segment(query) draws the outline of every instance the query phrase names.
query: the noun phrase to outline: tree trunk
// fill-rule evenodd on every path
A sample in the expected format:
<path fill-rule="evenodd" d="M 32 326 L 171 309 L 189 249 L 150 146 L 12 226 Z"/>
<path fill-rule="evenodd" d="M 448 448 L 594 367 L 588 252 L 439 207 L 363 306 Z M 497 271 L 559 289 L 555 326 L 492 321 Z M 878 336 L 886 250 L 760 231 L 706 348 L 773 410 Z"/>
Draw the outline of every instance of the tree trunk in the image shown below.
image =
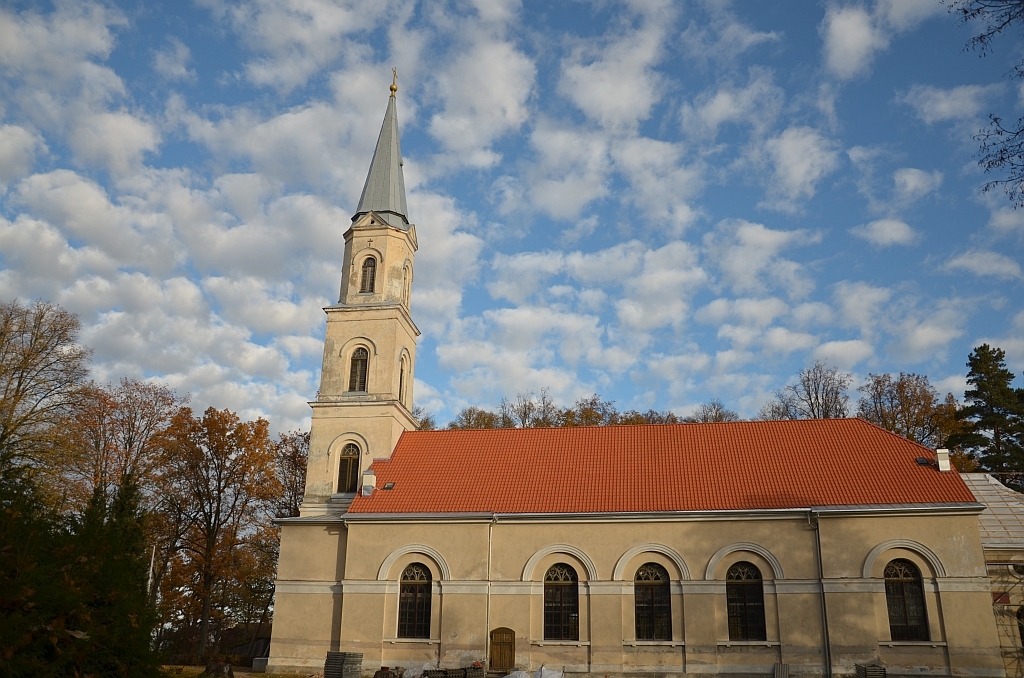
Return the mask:
<path fill-rule="evenodd" d="M 198 648 L 198 655 L 205 660 L 207 642 L 209 631 L 209 620 L 212 604 L 212 593 L 213 579 L 212 572 L 207 568 L 203 575 L 203 598 L 200 625 L 200 636 Z"/>

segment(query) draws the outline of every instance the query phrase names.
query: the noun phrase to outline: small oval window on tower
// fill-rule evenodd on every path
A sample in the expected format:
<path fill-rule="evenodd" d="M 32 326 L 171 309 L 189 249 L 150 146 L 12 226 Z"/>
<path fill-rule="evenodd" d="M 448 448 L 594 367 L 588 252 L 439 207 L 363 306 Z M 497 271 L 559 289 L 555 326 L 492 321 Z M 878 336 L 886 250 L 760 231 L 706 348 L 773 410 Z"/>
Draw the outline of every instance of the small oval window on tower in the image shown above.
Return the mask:
<path fill-rule="evenodd" d="M 373 256 L 367 258 L 363 261 L 360 288 L 360 293 L 373 293 L 375 290 L 375 282 L 376 260 Z"/>
<path fill-rule="evenodd" d="M 358 347 L 352 354 L 350 374 L 349 391 L 354 392 L 365 392 L 367 389 L 367 379 L 368 351 L 362 347 Z"/>

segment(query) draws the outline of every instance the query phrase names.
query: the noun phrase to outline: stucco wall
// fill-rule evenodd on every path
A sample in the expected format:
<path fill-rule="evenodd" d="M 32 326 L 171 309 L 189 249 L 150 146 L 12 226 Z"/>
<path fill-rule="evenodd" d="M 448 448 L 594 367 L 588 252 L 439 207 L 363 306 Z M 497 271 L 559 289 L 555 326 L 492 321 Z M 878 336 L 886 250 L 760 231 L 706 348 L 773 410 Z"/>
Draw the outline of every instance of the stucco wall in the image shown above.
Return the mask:
<path fill-rule="evenodd" d="M 389 523 L 348 522 L 342 577 L 331 579 L 325 567 L 320 591 L 300 594 L 287 572 L 311 572 L 294 564 L 282 569 L 270 662 L 271 669 L 315 665 L 323 656 L 301 656 L 302 642 L 278 643 L 278 638 L 324 635 L 323 615 L 300 618 L 297 605 L 314 610 L 337 604 L 339 625 L 330 629 L 339 650 L 364 653 L 364 669 L 429 662 L 450 668 L 488 659 L 488 631 L 503 626 L 516 632 L 516 665 L 531 671 L 544 664 L 574 672 L 600 674 L 771 674 L 776 662 L 788 663 L 794 676 L 823 674 L 821 586 L 825 586 L 834 673 L 852 675 L 855 663 L 884 663 L 892 674 L 1004 676 L 984 559 L 973 515 L 821 517 L 820 522 L 824 582 L 819 581 L 814 529 L 805 514 L 716 519 L 659 519 L 558 521 L 486 520 Z M 928 642 L 892 642 L 889 632 L 882 569 L 895 556 L 912 560 L 923 573 L 930 634 Z M 729 641 L 725 572 L 740 559 L 757 565 L 764 580 L 767 642 Z M 638 566 L 655 561 L 671 573 L 672 641 L 635 641 L 632 580 Z M 572 565 L 579 577 L 580 641 L 546 642 L 543 636 L 543 575 L 556 561 Z M 397 638 L 398 577 L 412 561 L 427 565 L 433 577 L 431 638 L 419 642 Z M 282 544 L 282 563 L 301 561 L 286 551 L 329 561 L 331 548 L 322 547 L 326 532 L 284 526 L 289 539 Z"/>

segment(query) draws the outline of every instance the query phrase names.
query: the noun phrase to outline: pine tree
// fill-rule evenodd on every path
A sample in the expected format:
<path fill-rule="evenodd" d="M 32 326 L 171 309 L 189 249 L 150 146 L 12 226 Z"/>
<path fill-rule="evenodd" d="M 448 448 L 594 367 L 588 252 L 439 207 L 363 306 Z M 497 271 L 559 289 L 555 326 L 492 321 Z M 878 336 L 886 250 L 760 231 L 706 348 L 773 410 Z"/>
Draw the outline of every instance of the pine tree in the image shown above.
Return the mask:
<path fill-rule="evenodd" d="M 1024 472 L 1024 450 L 1021 427 L 1024 423 L 1024 389 L 1014 389 L 1011 384 L 1015 375 L 1005 367 L 1005 352 L 1001 349 L 984 344 L 975 348 L 969 356 L 967 382 L 971 388 L 964 393 L 967 406 L 958 412 L 958 418 L 968 423 L 967 431 L 950 437 L 949 445 L 961 447 L 976 457 L 984 469 L 995 472 Z"/>

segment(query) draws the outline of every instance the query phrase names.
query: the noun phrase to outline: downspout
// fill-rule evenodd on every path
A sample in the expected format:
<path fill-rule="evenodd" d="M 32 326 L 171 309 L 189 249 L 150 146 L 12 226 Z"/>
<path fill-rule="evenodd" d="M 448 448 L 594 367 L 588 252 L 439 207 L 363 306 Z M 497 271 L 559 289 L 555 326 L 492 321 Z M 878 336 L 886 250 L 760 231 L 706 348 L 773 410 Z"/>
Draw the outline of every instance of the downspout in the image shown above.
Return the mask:
<path fill-rule="evenodd" d="M 497 522 L 497 516 L 492 515 L 492 518 L 488 526 L 488 544 L 487 567 L 487 584 L 486 607 L 485 651 L 485 662 L 490 669 L 489 659 L 490 643 L 490 611 L 491 589 L 492 536 L 493 525 Z"/>
<path fill-rule="evenodd" d="M 812 510 L 808 510 L 808 523 L 814 529 L 815 537 L 816 553 L 821 609 L 823 644 L 824 654 L 825 678 L 832 678 L 833 674 L 826 597 L 825 592 L 819 523 L 819 515 Z"/>

